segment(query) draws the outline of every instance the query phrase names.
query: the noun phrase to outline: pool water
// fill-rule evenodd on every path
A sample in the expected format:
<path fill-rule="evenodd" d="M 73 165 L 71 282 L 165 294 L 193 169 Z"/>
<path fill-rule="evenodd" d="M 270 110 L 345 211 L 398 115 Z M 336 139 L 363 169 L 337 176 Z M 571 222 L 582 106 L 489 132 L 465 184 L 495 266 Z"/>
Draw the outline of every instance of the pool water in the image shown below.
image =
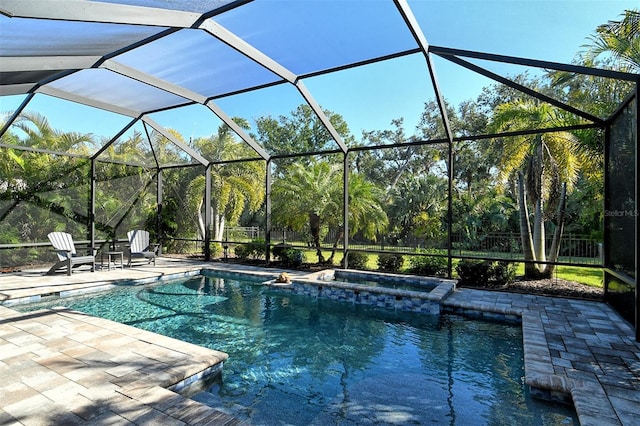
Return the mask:
<path fill-rule="evenodd" d="M 571 408 L 531 399 L 524 384 L 522 334 L 520 326 L 470 320 L 456 316 L 437 316 L 382 310 L 366 306 L 291 295 L 282 290 L 271 289 L 249 279 L 222 276 L 200 276 L 153 286 L 128 286 L 109 293 L 20 307 L 29 310 L 62 305 L 97 316 L 110 319 L 228 353 L 221 380 L 192 398 L 256 425 L 396 424 L 485 425 L 578 425 L 577 417 Z"/>
<path fill-rule="evenodd" d="M 342 277 L 336 274 L 334 281 L 338 282 L 365 285 L 371 287 L 379 287 L 411 291 L 431 292 L 436 286 L 436 284 L 429 285 L 423 284 L 416 284 L 397 282 L 381 279 L 376 280 L 374 279 L 356 279 L 349 277 Z"/>

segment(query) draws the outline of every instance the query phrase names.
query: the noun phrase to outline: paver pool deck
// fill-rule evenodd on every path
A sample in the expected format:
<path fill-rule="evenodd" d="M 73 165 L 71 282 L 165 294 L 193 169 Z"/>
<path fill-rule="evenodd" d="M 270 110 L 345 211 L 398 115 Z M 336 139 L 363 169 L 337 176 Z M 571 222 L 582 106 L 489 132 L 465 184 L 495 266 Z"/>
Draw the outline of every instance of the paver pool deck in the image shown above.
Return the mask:
<path fill-rule="evenodd" d="M 13 301 L 31 297 L 106 287 L 114 282 L 133 279 L 150 282 L 192 274 L 204 268 L 263 275 L 267 279 L 276 278 L 280 270 L 246 267 L 218 262 L 197 262 L 159 257 L 156 266 L 143 266 L 100 272 L 76 272 L 70 276 L 63 275 L 45 276 L 38 270 L 0 275 L 0 323 L 0 425 L 90 424 L 235 425 L 243 422 L 220 411 L 194 401 L 169 389 L 181 383 L 192 381 L 219 367 L 226 354 L 106 320 L 63 309 L 21 313 L 10 308 Z M 442 301 L 443 311 L 492 318 L 522 319 L 526 382 L 536 392 L 573 402 L 581 425 L 640 425 L 640 344 L 635 341 L 632 327 L 606 304 L 579 300 L 467 289 L 458 289 Z M 293 279 L 306 273 L 289 271 Z"/>

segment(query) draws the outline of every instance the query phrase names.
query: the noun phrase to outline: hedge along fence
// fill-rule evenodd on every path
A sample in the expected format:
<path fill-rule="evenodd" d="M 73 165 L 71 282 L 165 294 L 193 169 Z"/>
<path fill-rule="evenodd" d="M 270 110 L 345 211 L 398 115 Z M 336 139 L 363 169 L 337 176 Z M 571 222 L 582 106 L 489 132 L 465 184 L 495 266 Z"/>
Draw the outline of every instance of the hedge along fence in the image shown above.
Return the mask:
<path fill-rule="evenodd" d="M 468 238 L 460 234 L 453 234 L 451 238 L 452 248 L 452 255 L 458 257 L 477 257 L 498 258 L 517 261 L 523 258 L 520 241 L 520 234 L 511 232 L 480 235 L 473 239 Z M 424 238 L 408 237 L 395 243 L 390 243 L 389 238 L 383 235 L 379 237 L 377 242 L 351 238 L 349 244 L 349 250 L 396 253 L 422 253 L 426 250 L 435 250 L 433 254 L 447 255 L 446 241 L 433 242 Z M 598 240 L 581 235 L 563 234 L 560 250 L 560 261 L 567 263 L 601 265 L 603 261 L 602 242 Z M 271 229 L 271 244 L 287 244 L 302 249 L 311 247 L 310 236 L 305 233 L 283 229 Z M 229 227 L 225 232 L 225 239 L 229 242 L 245 243 L 257 240 L 265 241 L 265 232 L 263 227 Z M 336 236 L 336 231 L 330 229 L 321 242 L 322 250 L 332 250 Z M 341 251 L 344 247 L 341 240 L 336 247 Z M 551 236 L 547 236 L 547 246 L 551 245 Z"/>

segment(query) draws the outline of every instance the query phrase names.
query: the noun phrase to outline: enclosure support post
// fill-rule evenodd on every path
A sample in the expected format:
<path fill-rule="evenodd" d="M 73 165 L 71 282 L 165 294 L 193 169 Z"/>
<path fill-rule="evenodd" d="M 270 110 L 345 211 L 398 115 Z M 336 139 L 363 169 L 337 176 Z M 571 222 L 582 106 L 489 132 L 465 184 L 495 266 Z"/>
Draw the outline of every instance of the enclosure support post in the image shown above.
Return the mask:
<path fill-rule="evenodd" d="M 209 164 L 205 169 L 205 177 L 204 212 L 205 210 L 204 217 L 204 261 L 211 261 L 211 250 L 210 246 L 211 242 L 211 226 L 212 218 L 211 195 L 212 184 L 211 181 L 211 170 L 212 164 Z"/>
<path fill-rule="evenodd" d="M 348 268 L 348 255 L 349 233 L 349 196 L 348 179 L 349 171 L 348 154 L 348 150 L 343 156 L 343 225 L 343 232 L 344 234 L 343 239 L 344 243 L 343 250 L 343 266 L 345 269 Z"/>
<path fill-rule="evenodd" d="M 162 229 L 161 228 L 163 208 L 163 170 L 158 167 L 156 177 L 156 199 L 157 203 L 156 222 L 156 233 L 157 243 L 162 244 L 162 240 L 163 236 L 161 233 Z M 161 244 L 160 249 L 162 252 L 162 246 Z"/>
<path fill-rule="evenodd" d="M 271 210 L 271 188 L 272 182 L 271 165 L 271 161 L 269 158 L 266 162 L 265 175 L 265 259 L 268 264 L 270 260 L 271 229 L 272 225 Z"/>
<path fill-rule="evenodd" d="M 89 233 L 90 247 L 94 250 L 93 254 L 95 255 L 95 247 L 96 249 L 95 240 L 95 206 L 96 184 L 96 178 L 95 161 L 92 157 L 90 167 L 90 188 L 89 211 Z"/>
<path fill-rule="evenodd" d="M 604 292 L 604 300 L 607 301 L 609 297 L 609 285 L 610 277 L 606 269 L 611 266 L 610 259 L 610 230 L 610 218 L 606 213 L 603 217 L 603 257 L 602 262 L 605 269 L 603 282 Z M 604 135 L 604 171 L 603 175 L 604 201 L 603 206 L 605 210 L 608 209 L 611 204 L 609 186 L 610 164 L 609 166 L 610 156 L 611 134 L 611 123 L 608 123 L 605 128 Z"/>
<path fill-rule="evenodd" d="M 448 191 L 447 214 L 447 263 L 447 274 L 450 279 L 453 277 L 452 248 L 452 232 L 453 228 L 452 224 L 453 220 L 453 205 L 452 201 L 454 172 L 453 168 L 454 166 L 454 152 L 453 141 L 449 140 L 448 143 L 448 161 L 449 165 L 448 170 L 448 186 L 447 193 Z"/>
<path fill-rule="evenodd" d="M 635 115 L 634 119 L 635 133 L 636 138 L 635 143 L 635 147 L 636 155 L 634 167 L 635 197 L 634 215 L 633 218 L 635 231 L 635 242 L 634 246 L 635 250 L 634 263 L 634 274 L 633 276 L 636 289 L 635 294 L 636 298 L 635 309 L 635 317 L 636 341 L 640 343 L 640 292 L 638 289 L 638 252 L 640 249 L 640 243 L 638 239 L 638 163 L 640 163 L 640 153 L 638 149 L 638 142 L 640 142 L 640 124 L 638 121 L 638 114 L 640 111 L 640 78 L 636 82 Z"/>

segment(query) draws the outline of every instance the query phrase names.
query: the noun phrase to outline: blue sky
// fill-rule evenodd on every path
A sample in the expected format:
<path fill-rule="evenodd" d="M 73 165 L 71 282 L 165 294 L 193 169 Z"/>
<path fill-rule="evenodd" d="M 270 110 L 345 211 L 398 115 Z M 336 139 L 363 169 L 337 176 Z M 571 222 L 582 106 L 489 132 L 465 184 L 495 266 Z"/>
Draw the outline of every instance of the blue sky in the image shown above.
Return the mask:
<path fill-rule="evenodd" d="M 572 61 L 598 25 L 619 18 L 625 9 L 640 9 L 640 0 L 502 0 L 498 1 L 474 0 L 408 0 L 429 43 L 435 45 L 568 63 Z M 434 97 L 423 56 L 415 55 L 303 81 L 321 106 L 344 116 L 353 134 L 359 138 L 363 130 L 382 130 L 390 127 L 391 119 L 404 117 L 406 134 L 411 135 L 426 102 Z M 54 128 L 84 132 L 105 136 L 112 135 L 130 120 L 107 112 L 92 113 L 88 108 L 65 103 L 38 95 L 35 103 L 28 108 L 40 110 L 49 118 Z M 220 100 L 219 104 L 230 116 L 241 116 L 252 122 L 256 117 L 286 115 L 304 101 L 291 85 L 282 85 L 271 89 Z M 452 104 L 477 97 L 482 87 L 490 83 L 485 78 L 460 68 L 436 56 L 433 62 L 443 95 Z M 164 112 L 153 117 L 163 126 L 176 129 L 187 138 L 204 136 L 214 133 L 220 122 L 203 106 L 195 106 L 184 112 Z M 0 110 L 5 111 L 11 110 L 21 101 L 20 96 L 0 99 Z M 510 75 L 524 71 L 522 68 L 490 65 L 492 70 Z"/>

